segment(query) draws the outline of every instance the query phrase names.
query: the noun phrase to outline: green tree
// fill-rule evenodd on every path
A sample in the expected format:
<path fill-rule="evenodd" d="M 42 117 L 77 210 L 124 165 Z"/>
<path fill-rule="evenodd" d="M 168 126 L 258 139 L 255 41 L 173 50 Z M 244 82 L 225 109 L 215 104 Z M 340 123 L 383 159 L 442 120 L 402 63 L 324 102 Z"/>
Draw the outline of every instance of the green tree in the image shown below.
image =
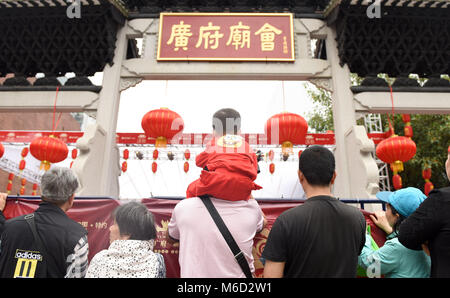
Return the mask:
<path fill-rule="evenodd" d="M 308 123 L 309 128 L 313 131 L 319 133 L 325 132 L 328 130 L 334 130 L 333 115 L 332 108 L 331 93 L 321 88 L 317 88 L 313 86 L 307 85 L 306 89 L 307 93 L 313 101 L 314 105 L 313 111 L 308 113 L 307 117 Z"/>
<path fill-rule="evenodd" d="M 431 181 L 436 189 L 450 185 L 445 170 L 445 161 L 447 157 L 447 149 L 450 144 L 450 115 L 418 115 L 411 115 L 411 125 L 413 129 L 413 135 L 412 140 L 416 143 L 417 151 L 415 157 L 404 164 L 404 171 L 400 173 L 403 183 L 403 187 L 413 186 L 423 190 L 425 181 L 422 177 L 422 170 L 426 167 L 431 167 L 432 171 Z M 308 86 L 306 91 L 315 105 L 314 110 L 307 115 L 308 124 L 312 131 L 322 133 L 328 130 L 334 130 L 332 108 L 331 94 L 326 90 L 314 87 Z M 404 125 L 400 113 L 393 116 L 393 124 L 396 135 L 404 135 Z M 387 113 L 382 116 L 383 126 L 386 132 L 389 129 Z M 352 75 L 352 83 L 357 84 L 362 80 L 355 75 Z M 391 83 L 392 79 L 384 75 L 378 75 Z M 420 84 L 424 83 L 424 79 L 419 79 Z M 449 79 L 447 75 L 443 77 Z M 362 123 L 358 120 L 358 124 Z M 392 171 L 390 175 L 392 178 Z"/>
<path fill-rule="evenodd" d="M 413 129 L 413 135 L 412 139 L 416 144 L 417 151 L 415 157 L 404 164 L 404 171 L 399 174 L 402 178 L 404 187 L 409 186 L 416 187 L 422 190 L 425 182 L 422 176 L 422 170 L 426 167 L 430 167 L 432 171 L 431 181 L 436 189 L 437 188 L 448 186 L 449 182 L 445 170 L 445 163 L 447 156 L 447 149 L 450 144 L 450 115 L 411 115 L 411 125 Z M 404 124 L 400 115 L 395 115 L 393 122 L 395 133 L 399 135 L 403 135 Z M 387 120 L 384 127 L 388 127 Z"/>

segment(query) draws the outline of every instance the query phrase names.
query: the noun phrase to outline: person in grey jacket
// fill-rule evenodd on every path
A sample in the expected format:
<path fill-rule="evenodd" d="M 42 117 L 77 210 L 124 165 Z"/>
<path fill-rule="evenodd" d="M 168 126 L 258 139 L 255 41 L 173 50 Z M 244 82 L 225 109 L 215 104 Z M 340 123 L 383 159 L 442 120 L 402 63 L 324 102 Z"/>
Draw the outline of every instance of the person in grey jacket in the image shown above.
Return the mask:
<path fill-rule="evenodd" d="M 78 223 L 67 216 L 67 211 L 73 206 L 75 193 L 79 185 L 78 179 L 70 168 L 53 167 L 41 177 L 41 202 L 37 210 L 33 213 L 9 219 L 4 224 L 0 242 L 0 277 L 42 278 L 46 277 L 55 278 L 80 278 L 85 276 L 88 263 L 88 257 L 89 247 L 86 229 Z M 36 236 L 28 223 L 28 219 L 35 219 Z M 40 239 L 43 244 L 38 244 Z"/>

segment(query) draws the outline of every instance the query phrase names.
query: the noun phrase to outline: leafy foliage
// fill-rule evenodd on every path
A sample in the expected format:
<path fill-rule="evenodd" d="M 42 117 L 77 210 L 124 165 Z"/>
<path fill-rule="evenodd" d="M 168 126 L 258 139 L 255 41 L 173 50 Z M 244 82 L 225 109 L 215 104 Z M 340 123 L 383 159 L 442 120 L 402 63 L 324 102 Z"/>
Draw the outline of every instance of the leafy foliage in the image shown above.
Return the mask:
<path fill-rule="evenodd" d="M 432 171 L 431 181 L 436 189 L 450 185 L 445 170 L 445 161 L 447 157 L 447 149 L 450 144 L 450 115 L 418 115 L 411 115 L 411 124 L 414 133 L 412 139 L 416 144 L 417 148 L 417 152 L 414 158 L 404 164 L 404 171 L 400 173 L 403 181 L 403 187 L 413 186 L 422 190 L 425 182 L 422 176 L 422 170 L 427 167 L 431 167 Z M 333 119 L 331 94 L 326 90 L 314 87 L 307 87 L 307 92 L 315 105 L 314 110 L 307 115 L 308 124 L 311 130 L 320 133 L 330 130 L 334 130 Z M 400 113 L 393 116 L 393 124 L 396 135 L 404 135 L 404 125 Z M 382 115 L 382 121 L 386 132 L 389 128 L 387 115 Z M 352 74 L 352 84 L 358 84 L 361 79 Z M 378 75 L 392 84 L 393 80 L 384 75 Z M 422 79 L 411 76 L 412 77 L 418 79 L 420 84 L 425 83 Z M 448 75 L 442 77 L 449 80 Z M 392 171 L 389 176 L 392 177 Z"/>

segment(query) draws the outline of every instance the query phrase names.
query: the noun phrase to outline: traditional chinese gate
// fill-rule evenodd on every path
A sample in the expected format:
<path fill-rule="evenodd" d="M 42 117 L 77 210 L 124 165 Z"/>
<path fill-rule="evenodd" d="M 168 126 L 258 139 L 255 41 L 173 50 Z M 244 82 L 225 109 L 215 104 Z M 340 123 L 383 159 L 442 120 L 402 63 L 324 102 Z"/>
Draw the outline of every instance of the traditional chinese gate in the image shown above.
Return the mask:
<path fill-rule="evenodd" d="M 378 189 L 378 169 L 373 157 L 374 143 L 368 138 L 364 127 L 356 125 L 356 118 L 360 113 L 387 112 L 392 108 L 387 86 L 374 77 L 380 72 L 398 78 L 394 87 L 396 95 L 396 110 L 400 113 L 450 113 L 448 81 L 440 79 L 440 75 L 450 73 L 449 65 L 450 25 L 449 1 L 380 0 L 379 14 L 367 13 L 373 5 L 363 0 L 319 1 L 218 1 L 84 0 L 71 3 L 53 0 L 24 1 L 20 0 L 8 0 L 0 2 L 0 77 L 12 72 L 17 76 L 0 86 L 0 111 L 53 111 L 53 87 L 51 77 L 75 71 L 77 77 L 60 89 L 59 111 L 83 111 L 96 115 L 96 124 L 90 127 L 77 143 L 80 153 L 73 166 L 80 178 L 82 187 L 79 196 L 105 196 L 119 198 L 118 178 L 120 174 L 119 153 L 116 144 L 116 124 L 121 91 L 137 84 L 143 80 L 208 80 L 306 80 L 332 92 L 336 145 L 337 179 L 334 191 L 336 196 L 350 198 L 372 198 Z M 174 55 L 188 50 L 186 40 L 189 36 L 187 20 L 177 20 L 176 27 L 172 27 L 166 45 L 173 46 L 173 56 L 164 56 L 164 49 L 158 46 L 161 22 L 159 12 L 177 12 L 292 13 L 292 41 L 287 35 L 278 57 L 269 57 L 276 36 L 280 36 L 282 31 L 276 23 L 261 24 L 252 34 L 259 38 L 262 57 L 236 57 L 243 50 L 251 47 L 244 22 L 236 14 L 230 29 L 243 34 L 222 35 L 215 20 L 198 27 L 202 32 L 193 47 L 199 50 L 218 49 L 220 39 L 231 47 L 234 54 L 230 62 L 218 61 L 191 56 L 183 57 Z M 405 78 L 410 73 L 416 73 L 420 76 L 430 78 L 428 87 L 411 86 Z M 91 75 L 103 70 L 103 83 L 101 87 L 86 85 L 81 77 Z M 40 71 L 46 74 L 44 80 L 31 86 L 24 86 L 19 76 L 33 76 Z M 350 71 L 366 78 L 361 86 L 350 88 Z M 136 55 L 135 38 L 143 38 L 143 52 L 141 56 Z M 312 53 L 311 40 L 317 40 L 317 51 Z"/>

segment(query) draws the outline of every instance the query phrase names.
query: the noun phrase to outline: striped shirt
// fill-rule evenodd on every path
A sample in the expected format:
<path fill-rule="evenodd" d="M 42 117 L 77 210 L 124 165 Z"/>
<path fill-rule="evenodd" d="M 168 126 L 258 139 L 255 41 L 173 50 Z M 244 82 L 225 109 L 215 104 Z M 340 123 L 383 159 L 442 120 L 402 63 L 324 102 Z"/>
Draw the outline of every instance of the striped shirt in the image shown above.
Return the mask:
<path fill-rule="evenodd" d="M 74 252 L 67 257 L 66 262 L 70 265 L 68 265 L 66 273 L 65 278 L 81 278 L 85 277 L 87 271 L 88 263 L 88 258 L 89 248 L 87 234 L 79 240 L 74 249 Z"/>

